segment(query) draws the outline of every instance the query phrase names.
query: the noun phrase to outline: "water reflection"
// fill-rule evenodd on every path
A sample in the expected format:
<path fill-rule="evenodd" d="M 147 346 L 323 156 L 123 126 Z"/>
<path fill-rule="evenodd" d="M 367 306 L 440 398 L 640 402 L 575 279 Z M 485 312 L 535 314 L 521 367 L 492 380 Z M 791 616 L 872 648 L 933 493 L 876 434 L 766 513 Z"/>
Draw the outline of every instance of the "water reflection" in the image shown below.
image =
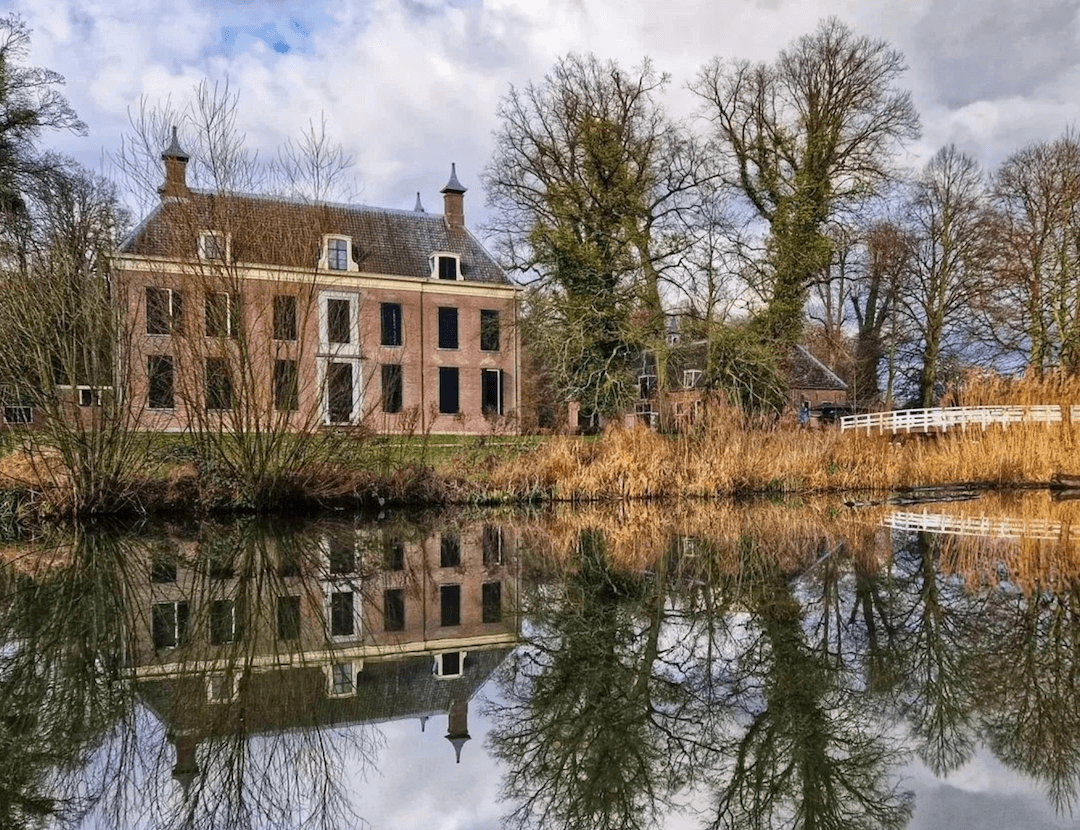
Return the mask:
<path fill-rule="evenodd" d="M 936 532 L 890 530 L 887 510 L 859 514 L 830 507 L 762 504 L 717 508 L 642 505 L 608 510 L 278 524 L 247 520 L 228 524 L 89 531 L 13 544 L 0 556 L 0 827 L 89 819 L 97 825 L 183 827 L 355 826 L 366 818 L 363 780 L 374 786 L 387 752 L 420 751 L 386 747 L 382 724 L 401 720 L 446 735 L 439 748 L 447 763 L 476 764 L 486 752 L 498 762 L 507 827 L 650 827 L 681 820 L 708 828 L 902 828 L 910 823 L 918 794 L 906 775 L 916 758 L 937 776 L 953 774 L 987 750 L 1014 772 L 1038 783 L 1065 823 L 1080 786 L 1080 582 L 1061 565 L 1076 555 L 1062 539 L 986 539 Z M 469 724 L 483 723 L 487 741 L 477 741 Z"/>

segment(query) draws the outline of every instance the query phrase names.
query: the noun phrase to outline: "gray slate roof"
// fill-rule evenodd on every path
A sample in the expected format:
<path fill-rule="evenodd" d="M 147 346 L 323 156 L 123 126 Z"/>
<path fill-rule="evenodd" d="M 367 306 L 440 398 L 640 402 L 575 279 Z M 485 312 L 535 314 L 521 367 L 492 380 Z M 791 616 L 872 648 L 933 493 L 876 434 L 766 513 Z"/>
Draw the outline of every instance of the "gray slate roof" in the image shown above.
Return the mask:
<path fill-rule="evenodd" d="M 298 728 L 308 728 L 355 723 L 371 723 L 445 713 L 453 701 L 470 700 L 511 652 L 510 647 L 468 652 L 461 677 L 441 679 L 432 674 L 432 655 L 368 663 L 356 676 L 356 695 L 332 698 L 326 694 L 327 680 L 322 668 L 315 666 L 251 674 L 242 687 L 237 701 L 227 704 L 207 703 L 205 677 L 200 675 L 138 682 L 139 697 L 169 729 L 207 736 L 236 733 L 263 734 Z"/>
<path fill-rule="evenodd" d="M 249 195 L 218 195 L 195 191 L 190 199 L 167 199 L 158 206 L 121 245 L 120 252 L 141 255 L 186 258 L 194 258 L 199 230 L 223 231 L 229 235 L 232 258 L 238 262 L 305 269 L 313 269 L 321 251 L 323 234 L 336 234 L 352 237 L 354 258 L 362 272 L 402 277 L 429 278 L 431 271 L 428 257 L 437 251 L 459 254 L 464 280 L 509 285 L 509 279 L 479 241 L 466 229 L 450 229 L 441 214 L 330 203 L 311 203 L 280 198 Z"/>

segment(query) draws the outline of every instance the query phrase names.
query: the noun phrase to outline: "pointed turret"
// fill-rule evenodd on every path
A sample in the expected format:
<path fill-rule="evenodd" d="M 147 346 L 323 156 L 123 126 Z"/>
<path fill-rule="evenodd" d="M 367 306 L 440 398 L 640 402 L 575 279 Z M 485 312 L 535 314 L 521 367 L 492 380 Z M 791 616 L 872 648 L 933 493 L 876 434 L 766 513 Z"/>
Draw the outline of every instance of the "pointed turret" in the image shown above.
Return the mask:
<path fill-rule="evenodd" d="M 191 193 L 186 181 L 186 166 L 190 157 L 181 147 L 178 140 L 178 132 L 177 127 L 173 125 L 171 143 L 163 152 L 161 157 L 165 164 L 165 181 L 159 189 L 159 193 L 163 199 L 174 197 L 189 197 Z"/>
<path fill-rule="evenodd" d="M 446 737 L 454 747 L 456 758 L 456 763 L 460 763 L 461 751 L 464 744 L 472 738 L 468 733 L 468 700 L 454 701 L 451 705 L 448 715 L 448 732 Z"/>
<path fill-rule="evenodd" d="M 414 210 L 416 212 L 424 213 L 425 210 L 422 204 L 421 199 L 420 192 L 417 192 Z"/>
<path fill-rule="evenodd" d="M 449 229 L 462 230 L 465 226 L 463 199 L 466 188 L 462 186 L 456 175 L 456 164 L 452 163 L 451 177 L 441 192 L 444 197 L 444 219 Z"/>

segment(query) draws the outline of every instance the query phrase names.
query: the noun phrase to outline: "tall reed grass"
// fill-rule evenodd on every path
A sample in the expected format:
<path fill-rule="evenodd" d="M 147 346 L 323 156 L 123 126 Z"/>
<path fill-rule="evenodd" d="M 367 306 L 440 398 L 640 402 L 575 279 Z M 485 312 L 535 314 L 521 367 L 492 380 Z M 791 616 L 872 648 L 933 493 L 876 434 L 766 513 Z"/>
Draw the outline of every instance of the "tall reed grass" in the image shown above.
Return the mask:
<path fill-rule="evenodd" d="M 887 436 L 798 429 L 789 424 L 748 426 L 738 411 L 727 409 L 712 413 L 707 426 L 692 435 L 668 437 L 643 429 L 612 429 L 597 442 L 584 442 L 574 436 L 561 436 L 532 452 L 507 461 L 492 473 L 492 486 L 523 494 L 539 492 L 558 500 L 582 501 L 690 496 L 707 497 L 766 492 L 800 493 L 892 490 L 909 487 L 972 483 L 1001 487 L 1047 483 L 1055 472 L 1080 472 L 1080 457 L 1077 453 L 1080 424 L 994 426 L 931 436 Z M 978 403 L 1080 403 L 1080 381 L 1052 376 L 1044 380 L 1004 381 L 978 378 L 953 394 L 953 401 L 971 405 Z"/>

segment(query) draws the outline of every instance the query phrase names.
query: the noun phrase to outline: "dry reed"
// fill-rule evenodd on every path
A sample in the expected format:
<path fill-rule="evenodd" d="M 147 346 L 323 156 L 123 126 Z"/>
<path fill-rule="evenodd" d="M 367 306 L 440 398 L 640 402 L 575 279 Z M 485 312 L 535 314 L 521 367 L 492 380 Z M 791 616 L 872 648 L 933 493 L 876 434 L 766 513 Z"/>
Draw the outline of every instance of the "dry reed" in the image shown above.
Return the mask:
<path fill-rule="evenodd" d="M 568 436 L 559 437 L 527 454 L 508 460 L 491 474 L 492 486 L 521 494 L 540 492 L 554 499 L 580 501 L 690 496 L 709 497 L 751 492 L 821 493 L 867 490 L 884 491 L 917 486 L 977 483 L 998 487 L 1047 483 L 1054 473 L 1079 467 L 1077 425 L 1018 425 L 974 428 L 933 436 L 888 436 L 786 428 L 746 428 L 737 414 L 730 411 L 715 414 L 707 428 L 686 437 L 664 437 L 642 428 L 611 430 L 593 444 Z M 950 403 L 1080 403 L 1080 381 L 1053 375 L 1041 380 L 1004 381 L 978 377 L 954 395 Z"/>

